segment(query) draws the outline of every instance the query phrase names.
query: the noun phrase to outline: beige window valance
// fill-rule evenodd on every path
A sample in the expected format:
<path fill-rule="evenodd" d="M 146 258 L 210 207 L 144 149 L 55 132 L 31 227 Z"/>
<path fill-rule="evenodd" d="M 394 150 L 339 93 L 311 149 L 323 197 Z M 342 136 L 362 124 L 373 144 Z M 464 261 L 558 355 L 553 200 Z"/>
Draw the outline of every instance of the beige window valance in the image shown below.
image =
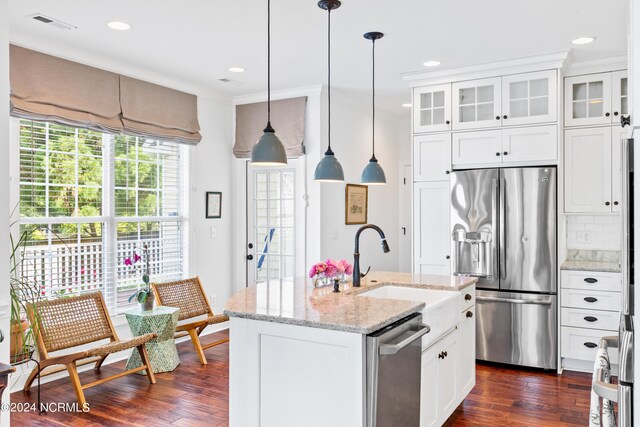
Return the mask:
<path fill-rule="evenodd" d="M 283 145 L 289 158 L 296 158 L 304 154 L 305 119 L 307 97 L 288 98 L 271 102 L 271 123 Z M 236 158 L 249 158 L 253 147 L 262 135 L 267 121 L 267 102 L 236 105 L 236 134 L 233 152 Z"/>
<path fill-rule="evenodd" d="M 138 80 L 17 46 L 10 45 L 11 116 L 36 120 L 42 120 L 112 133 L 122 133 L 181 143 L 196 144 L 201 140 L 197 115 L 197 96 Z"/>

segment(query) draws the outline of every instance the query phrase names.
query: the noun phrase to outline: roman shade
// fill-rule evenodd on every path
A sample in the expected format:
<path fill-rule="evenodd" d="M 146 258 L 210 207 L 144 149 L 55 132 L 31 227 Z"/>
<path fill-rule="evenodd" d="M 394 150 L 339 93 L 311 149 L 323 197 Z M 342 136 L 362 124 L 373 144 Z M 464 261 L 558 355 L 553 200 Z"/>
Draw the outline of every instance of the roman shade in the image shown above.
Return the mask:
<path fill-rule="evenodd" d="M 288 98 L 271 102 L 271 123 L 284 147 L 289 158 L 297 158 L 304 154 L 305 116 L 307 97 Z M 267 123 L 267 102 L 236 105 L 236 134 L 233 152 L 236 158 L 250 158 L 252 149 L 262 135 Z"/>
<path fill-rule="evenodd" d="M 170 141 L 189 144 L 196 144 L 201 140 L 200 129 L 197 117 L 197 96 L 147 82 L 120 75 L 120 103 L 122 110 L 122 121 L 125 134 L 147 137 L 164 141 Z"/>
<path fill-rule="evenodd" d="M 63 59 L 17 46 L 10 45 L 11 116 L 40 121 L 45 121 L 111 133 L 120 133 L 171 142 L 197 144 L 201 139 L 197 113 L 197 96 Z"/>
<path fill-rule="evenodd" d="M 11 116 L 51 122 L 119 134 L 124 128 L 120 119 L 119 82 L 119 75 L 114 73 L 59 58 L 10 44 L 10 77 L 11 89 L 10 100 Z"/>

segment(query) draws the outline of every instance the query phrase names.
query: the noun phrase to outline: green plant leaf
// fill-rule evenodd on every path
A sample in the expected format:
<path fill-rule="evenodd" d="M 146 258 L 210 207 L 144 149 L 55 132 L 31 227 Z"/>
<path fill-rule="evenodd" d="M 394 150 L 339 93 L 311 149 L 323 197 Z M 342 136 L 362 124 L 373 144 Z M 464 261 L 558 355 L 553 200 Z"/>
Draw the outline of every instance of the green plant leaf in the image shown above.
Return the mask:
<path fill-rule="evenodd" d="M 142 304 L 147 300 L 148 295 L 146 291 L 139 291 L 137 298 L 137 301 Z"/>

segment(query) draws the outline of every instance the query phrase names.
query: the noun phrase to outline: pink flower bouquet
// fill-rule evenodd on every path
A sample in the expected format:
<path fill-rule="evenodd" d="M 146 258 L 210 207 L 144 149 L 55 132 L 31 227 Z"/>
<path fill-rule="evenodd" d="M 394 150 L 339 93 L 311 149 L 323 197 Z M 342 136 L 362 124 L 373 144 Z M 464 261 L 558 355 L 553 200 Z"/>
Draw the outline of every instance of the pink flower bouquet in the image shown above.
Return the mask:
<path fill-rule="evenodd" d="M 342 283 L 346 283 L 347 278 L 345 277 L 353 273 L 353 267 L 348 261 L 344 260 L 336 261 L 332 259 L 328 259 L 324 262 L 320 262 L 312 266 L 309 272 L 309 278 L 315 279 L 314 284 L 318 287 L 318 283 L 327 279 L 339 278 Z"/>

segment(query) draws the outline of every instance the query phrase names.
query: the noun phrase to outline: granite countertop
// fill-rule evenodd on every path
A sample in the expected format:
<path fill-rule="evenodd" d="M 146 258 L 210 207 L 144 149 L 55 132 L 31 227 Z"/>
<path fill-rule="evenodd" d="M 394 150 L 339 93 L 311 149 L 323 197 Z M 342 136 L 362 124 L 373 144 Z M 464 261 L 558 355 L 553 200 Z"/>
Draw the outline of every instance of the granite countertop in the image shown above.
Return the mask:
<path fill-rule="evenodd" d="M 602 261 L 582 260 L 565 260 L 561 265 L 561 269 L 564 270 L 590 271 L 599 272 L 610 272 L 621 273 L 621 268 L 619 262 Z"/>
<path fill-rule="evenodd" d="M 227 316 L 327 329 L 364 334 L 369 334 L 424 308 L 426 303 L 391 299 L 372 298 L 357 295 L 362 292 L 386 285 L 403 286 L 442 290 L 458 291 L 474 284 L 478 279 L 469 277 L 461 277 L 414 275 L 407 273 L 381 272 L 373 272 L 362 279 L 361 288 L 354 288 L 351 283 L 340 285 L 341 293 L 332 293 L 332 286 L 317 288 L 313 286 L 311 279 L 301 277 L 289 280 L 265 282 L 245 289 L 235 294 L 227 301 L 224 312 Z"/>

